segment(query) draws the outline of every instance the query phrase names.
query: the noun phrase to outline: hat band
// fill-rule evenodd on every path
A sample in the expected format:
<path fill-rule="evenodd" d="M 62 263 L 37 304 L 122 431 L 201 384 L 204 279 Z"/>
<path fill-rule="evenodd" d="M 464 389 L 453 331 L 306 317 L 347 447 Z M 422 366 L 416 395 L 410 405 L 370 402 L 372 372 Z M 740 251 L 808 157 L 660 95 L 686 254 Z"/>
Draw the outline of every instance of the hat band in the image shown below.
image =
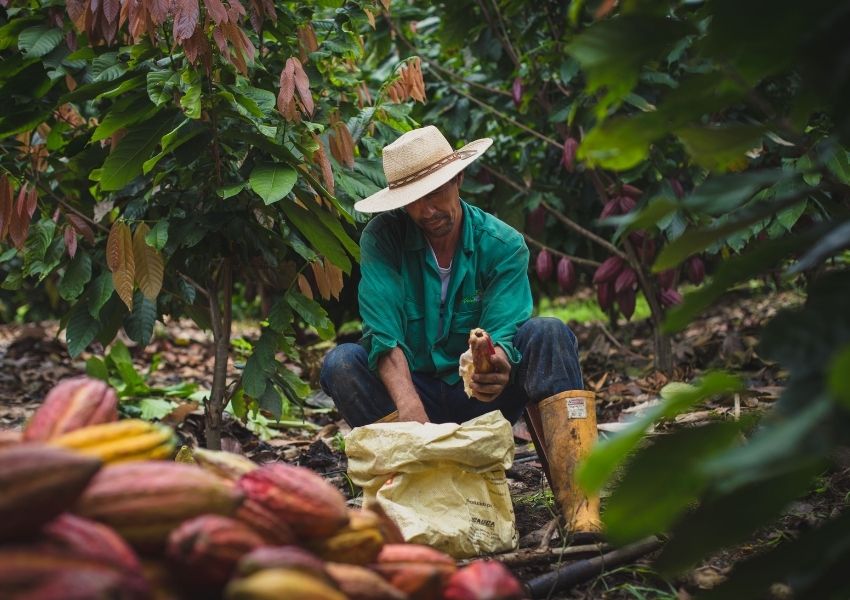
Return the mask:
<path fill-rule="evenodd" d="M 417 181 L 435 172 L 446 165 L 458 160 L 462 160 L 478 154 L 478 150 L 463 150 L 456 151 L 449 155 L 422 169 L 404 177 L 392 181 L 388 183 L 388 188 L 393 189 L 404 186 Z"/>

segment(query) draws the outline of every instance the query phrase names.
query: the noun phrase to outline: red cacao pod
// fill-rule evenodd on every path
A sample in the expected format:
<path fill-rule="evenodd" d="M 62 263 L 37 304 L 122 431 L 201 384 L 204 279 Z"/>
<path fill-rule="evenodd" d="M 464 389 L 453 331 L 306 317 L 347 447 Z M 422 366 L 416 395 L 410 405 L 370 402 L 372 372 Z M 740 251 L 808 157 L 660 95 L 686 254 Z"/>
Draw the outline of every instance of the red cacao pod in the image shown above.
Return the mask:
<path fill-rule="evenodd" d="M 546 249 L 540 251 L 536 259 L 536 269 L 537 277 L 542 281 L 547 281 L 551 278 L 554 268 L 552 256 Z"/>
<path fill-rule="evenodd" d="M 522 98 L 523 89 L 523 85 L 521 77 L 517 76 L 514 80 L 512 86 L 512 98 L 516 108 L 519 108 Z"/>
<path fill-rule="evenodd" d="M 636 289 L 625 289 L 617 295 L 617 304 L 620 311 L 628 321 L 634 313 L 636 301 Z"/>
<path fill-rule="evenodd" d="M 137 555 L 125 540 L 113 529 L 103 524 L 68 513 L 64 513 L 44 526 L 42 530 L 43 538 L 48 546 L 57 550 L 71 553 L 77 556 L 91 559 L 117 568 L 125 572 L 143 578 L 142 565 Z"/>
<path fill-rule="evenodd" d="M 682 298 L 681 294 L 677 291 L 673 289 L 665 289 L 661 291 L 660 298 L 661 304 L 665 307 L 669 307 L 678 304 L 682 302 Z"/>
<path fill-rule="evenodd" d="M 109 385 L 100 380 L 83 376 L 62 380 L 49 391 L 44 401 L 24 428 L 23 441 L 44 441 L 57 437 L 62 434 L 92 425 L 117 421 L 117 395 Z"/>
<path fill-rule="evenodd" d="M 699 285 L 704 280 L 705 274 L 705 267 L 702 259 L 698 256 L 692 256 L 687 263 L 687 271 L 689 280 L 695 285 Z"/>
<path fill-rule="evenodd" d="M 670 178 L 668 181 L 674 193 L 679 200 L 685 196 L 685 191 L 681 183 L 678 179 L 674 178 Z"/>
<path fill-rule="evenodd" d="M 611 307 L 614 297 L 614 290 L 612 282 L 605 282 L 596 284 L 597 292 L 597 300 L 603 311 L 607 311 Z"/>
<path fill-rule="evenodd" d="M 614 290 L 617 295 L 624 291 L 633 289 L 633 288 L 637 281 L 637 276 L 635 271 L 629 267 L 624 267 L 617 277 L 614 282 Z"/>
<path fill-rule="evenodd" d="M 264 539 L 246 524 L 231 518 L 218 515 L 207 514 L 185 521 L 169 535 L 166 553 L 170 563 L 176 566 L 181 579 L 196 587 L 205 587 L 220 588 L 225 584 L 234 571 L 239 560 L 249 552 L 264 545 Z"/>
<path fill-rule="evenodd" d="M 245 494 L 248 499 L 255 501 L 287 523 L 301 539 L 317 539 L 331 536 L 347 524 L 349 519 L 345 499 L 339 491 L 315 472 L 303 467 L 298 467 L 282 463 L 271 463 L 245 474 L 238 480 L 237 485 Z"/>
<path fill-rule="evenodd" d="M 618 256 L 612 256 L 607 259 L 598 267 L 593 276 L 593 283 L 597 284 L 613 281 L 623 268 L 624 264 L 623 259 Z"/>
<path fill-rule="evenodd" d="M 677 275 L 676 269 L 669 269 L 659 273 L 657 277 L 658 277 L 658 281 L 662 290 L 671 289 L 676 285 Z"/>
<path fill-rule="evenodd" d="M 562 257 L 559 261 L 557 267 L 557 279 L 560 290 L 564 293 L 572 293 L 576 287 L 577 281 L 577 277 L 575 267 L 572 261 L 566 257 Z"/>
<path fill-rule="evenodd" d="M 639 199 L 643 194 L 642 190 L 632 185 L 628 184 L 622 184 L 621 191 L 624 197 L 628 197 L 634 201 Z"/>
<path fill-rule="evenodd" d="M 562 164 L 567 171 L 571 173 L 575 172 L 576 156 L 579 144 L 577 140 L 571 136 L 565 139 L 563 146 Z"/>
<path fill-rule="evenodd" d="M 543 233 L 545 226 L 547 212 L 544 206 L 541 204 L 528 213 L 526 227 L 528 233 L 532 236 L 538 236 Z"/>
<path fill-rule="evenodd" d="M 451 567 L 455 566 L 455 561 L 452 557 L 445 553 L 429 546 L 421 544 L 409 543 L 398 543 L 396 544 L 385 544 L 382 548 L 377 559 L 377 563 L 431 563 L 440 564 Z"/>
<path fill-rule="evenodd" d="M 621 213 L 625 214 L 629 212 L 635 208 L 636 204 L 635 198 L 625 195 L 624 195 L 619 197 L 618 201 Z"/>
<path fill-rule="evenodd" d="M 618 198 L 614 198 L 606 202 L 600 214 L 599 219 L 604 219 L 616 215 L 620 213 L 620 206 Z"/>
<path fill-rule="evenodd" d="M 503 564 L 497 561 L 485 560 L 476 560 L 452 575 L 443 592 L 444 600 L 522 600 L 526 595 L 520 583 Z"/>

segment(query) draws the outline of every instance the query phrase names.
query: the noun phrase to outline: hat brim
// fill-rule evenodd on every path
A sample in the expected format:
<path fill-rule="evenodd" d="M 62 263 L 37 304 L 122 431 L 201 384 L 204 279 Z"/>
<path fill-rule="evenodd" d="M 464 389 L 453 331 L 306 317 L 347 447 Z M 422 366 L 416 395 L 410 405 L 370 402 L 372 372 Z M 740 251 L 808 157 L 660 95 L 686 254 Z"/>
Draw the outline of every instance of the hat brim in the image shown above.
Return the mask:
<path fill-rule="evenodd" d="M 372 195 L 355 203 L 354 207 L 357 211 L 365 213 L 378 213 L 402 207 L 415 201 L 446 183 L 472 163 L 483 155 L 493 142 L 492 138 L 482 138 L 469 143 L 456 152 L 475 151 L 473 155 L 466 158 L 456 160 L 442 167 L 433 173 L 406 185 L 394 188 L 386 187 Z"/>

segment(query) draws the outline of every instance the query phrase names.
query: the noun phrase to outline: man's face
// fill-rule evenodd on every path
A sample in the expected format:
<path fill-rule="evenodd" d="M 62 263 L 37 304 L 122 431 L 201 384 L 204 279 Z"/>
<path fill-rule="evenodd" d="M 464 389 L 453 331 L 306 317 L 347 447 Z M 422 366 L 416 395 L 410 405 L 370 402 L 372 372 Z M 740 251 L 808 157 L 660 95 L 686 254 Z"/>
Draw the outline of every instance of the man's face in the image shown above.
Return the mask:
<path fill-rule="evenodd" d="M 439 238 L 450 234 L 461 219 L 461 208 L 459 198 L 459 189 L 462 183 L 463 176 L 461 172 L 455 178 L 412 203 L 405 206 L 405 210 L 413 220 L 424 232 L 428 238 Z"/>

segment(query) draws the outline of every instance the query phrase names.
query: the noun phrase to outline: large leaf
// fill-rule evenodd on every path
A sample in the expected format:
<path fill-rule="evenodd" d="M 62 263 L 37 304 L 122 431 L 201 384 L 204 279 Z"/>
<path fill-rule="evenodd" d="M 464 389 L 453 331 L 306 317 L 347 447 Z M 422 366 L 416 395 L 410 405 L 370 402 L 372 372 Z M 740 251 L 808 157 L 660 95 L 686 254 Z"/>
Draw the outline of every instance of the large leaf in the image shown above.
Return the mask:
<path fill-rule="evenodd" d="M 162 257 L 158 251 L 146 243 L 146 238 L 150 232 L 150 228 L 143 222 L 138 224 L 133 236 L 133 252 L 135 264 L 135 277 L 139 288 L 146 298 L 154 302 L 159 294 L 163 281 L 164 265 Z"/>
<path fill-rule="evenodd" d="M 137 290 L 134 295 L 132 309 L 131 313 L 124 319 L 124 328 L 128 336 L 134 341 L 143 346 L 148 344 L 153 334 L 154 325 L 156 321 L 156 304 L 146 297 L 141 291 Z"/>
<path fill-rule="evenodd" d="M 256 166 L 252 171 L 249 177 L 250 186 L 263 200 L 266 205 L 275 203 L 287 196 L 297 181 L 297 171 L 288 165 L 280 163 L 265 163 Z"/>
<path fill-rule="evenodd" d="M 122 395 L 132 396 L 148 388 L 142 376 L 135 368 L 129 351 L 126 346 L 121 340 L 117 340 L 110 349 L 107 355 L 107 362 L 111 364 L 118 373 L 125 386 Z"/>
<path fill-rule="evenodd" d="M 100 328 L 99 322 L 91 317 L 84 302 L 78 302 L 72 309 L 69 316 L 66 332 L 66 338 L 69 354 L 73 357 L 78 356 L 95 338 Z"/>
<path fill-rule="evenodd" d="M 286 299 L 291 308 L 308 324 L 316 328 L 317 331 L 322 339 L 329 339 L 333 337 L 334 333 L 334 328 L 333 324 L 328 317 L 326 311 L 316 302 L 311 300 L 299 293 L 290 291 L 286 295 Z"/>
<path fill-rule="evenodd" d="M 694 159 L 697 164 L 713 171 L 724 171 L 733 167 L 738 170 L 747 164 L 745 154 L 760 144 L 765 128 L 761 126 L 745 125 L 727 125 L 722 127 L 708 126 L 694 126 L 680 129 L 675 132 L 683 142 L 688 152 Z"/>
<path fill-rule="evenodd" d="M 64 39 L 64 35 L 61 29 L 51 28 L 45 25 L 38 25 L 22 31 L 18 37 L 18 48 L 29 57 L 41 57 L 46 55 L 58 46 Z"/>
<path fill-rule="evenodd" d="M 105 191 L 116 191 L 121 189 L 136 177 L 142 174 L 143 163 L 149 158 L 164 134 L 168 132 L 172 124 L 172 120 L 164 115 L 159 115 L 151 121 L 144 122 L 134 126 L 109 155 L 103 165 L 100 186 Z"/>
<path fill-rule="evenodd" d="M 635 166 L 647 157 L 650 144 L 667 133 L 665 123 L 657 114 L 643 114 L 635 117 L 615 117 L 593 128 L 582 141 L 578 151 L 578 158 L 586 162 L 590 166 L 599 166 L 614 170 L 625 170 Z"/>
<path fill-rule="evenodd" d="M 347 273 L 351 273 L 351 263 L 345 251 L 334 234 L 324 225 L 314 212 L 303 208 L 293 202 L 287 201 L 280 205 L 287 217 L 298 231 L 302 233 L 316 250 Z"/>
<path fill-rule="evenodd" d="M 151 117 L 159 110 L 152 104 L 146 96 L 138 95 L 118 103 L 107 113 L 93 133 L 91 140 L 96 141 L 107 139 L 119 129 L 124 128 Z"/>
<path fill-rule="evenodd" d="M 65 300 L 71 302 L 77 299 L 82 293 L 86 285 L 91 280 L 92 270 L 91 258 L 86 251 L 81 249 L 69 263 L 59 283 L 58 290 L 61 297 Z"/>
<path fill-rule="evenodd" d="M 87 292 L 87 296 L 89 311 L 92 317 L 98 318 L 101 309 L 107 302 L 114 292 L 113 276 L 109 273 L 103 272 L 89 285 Z"/>

